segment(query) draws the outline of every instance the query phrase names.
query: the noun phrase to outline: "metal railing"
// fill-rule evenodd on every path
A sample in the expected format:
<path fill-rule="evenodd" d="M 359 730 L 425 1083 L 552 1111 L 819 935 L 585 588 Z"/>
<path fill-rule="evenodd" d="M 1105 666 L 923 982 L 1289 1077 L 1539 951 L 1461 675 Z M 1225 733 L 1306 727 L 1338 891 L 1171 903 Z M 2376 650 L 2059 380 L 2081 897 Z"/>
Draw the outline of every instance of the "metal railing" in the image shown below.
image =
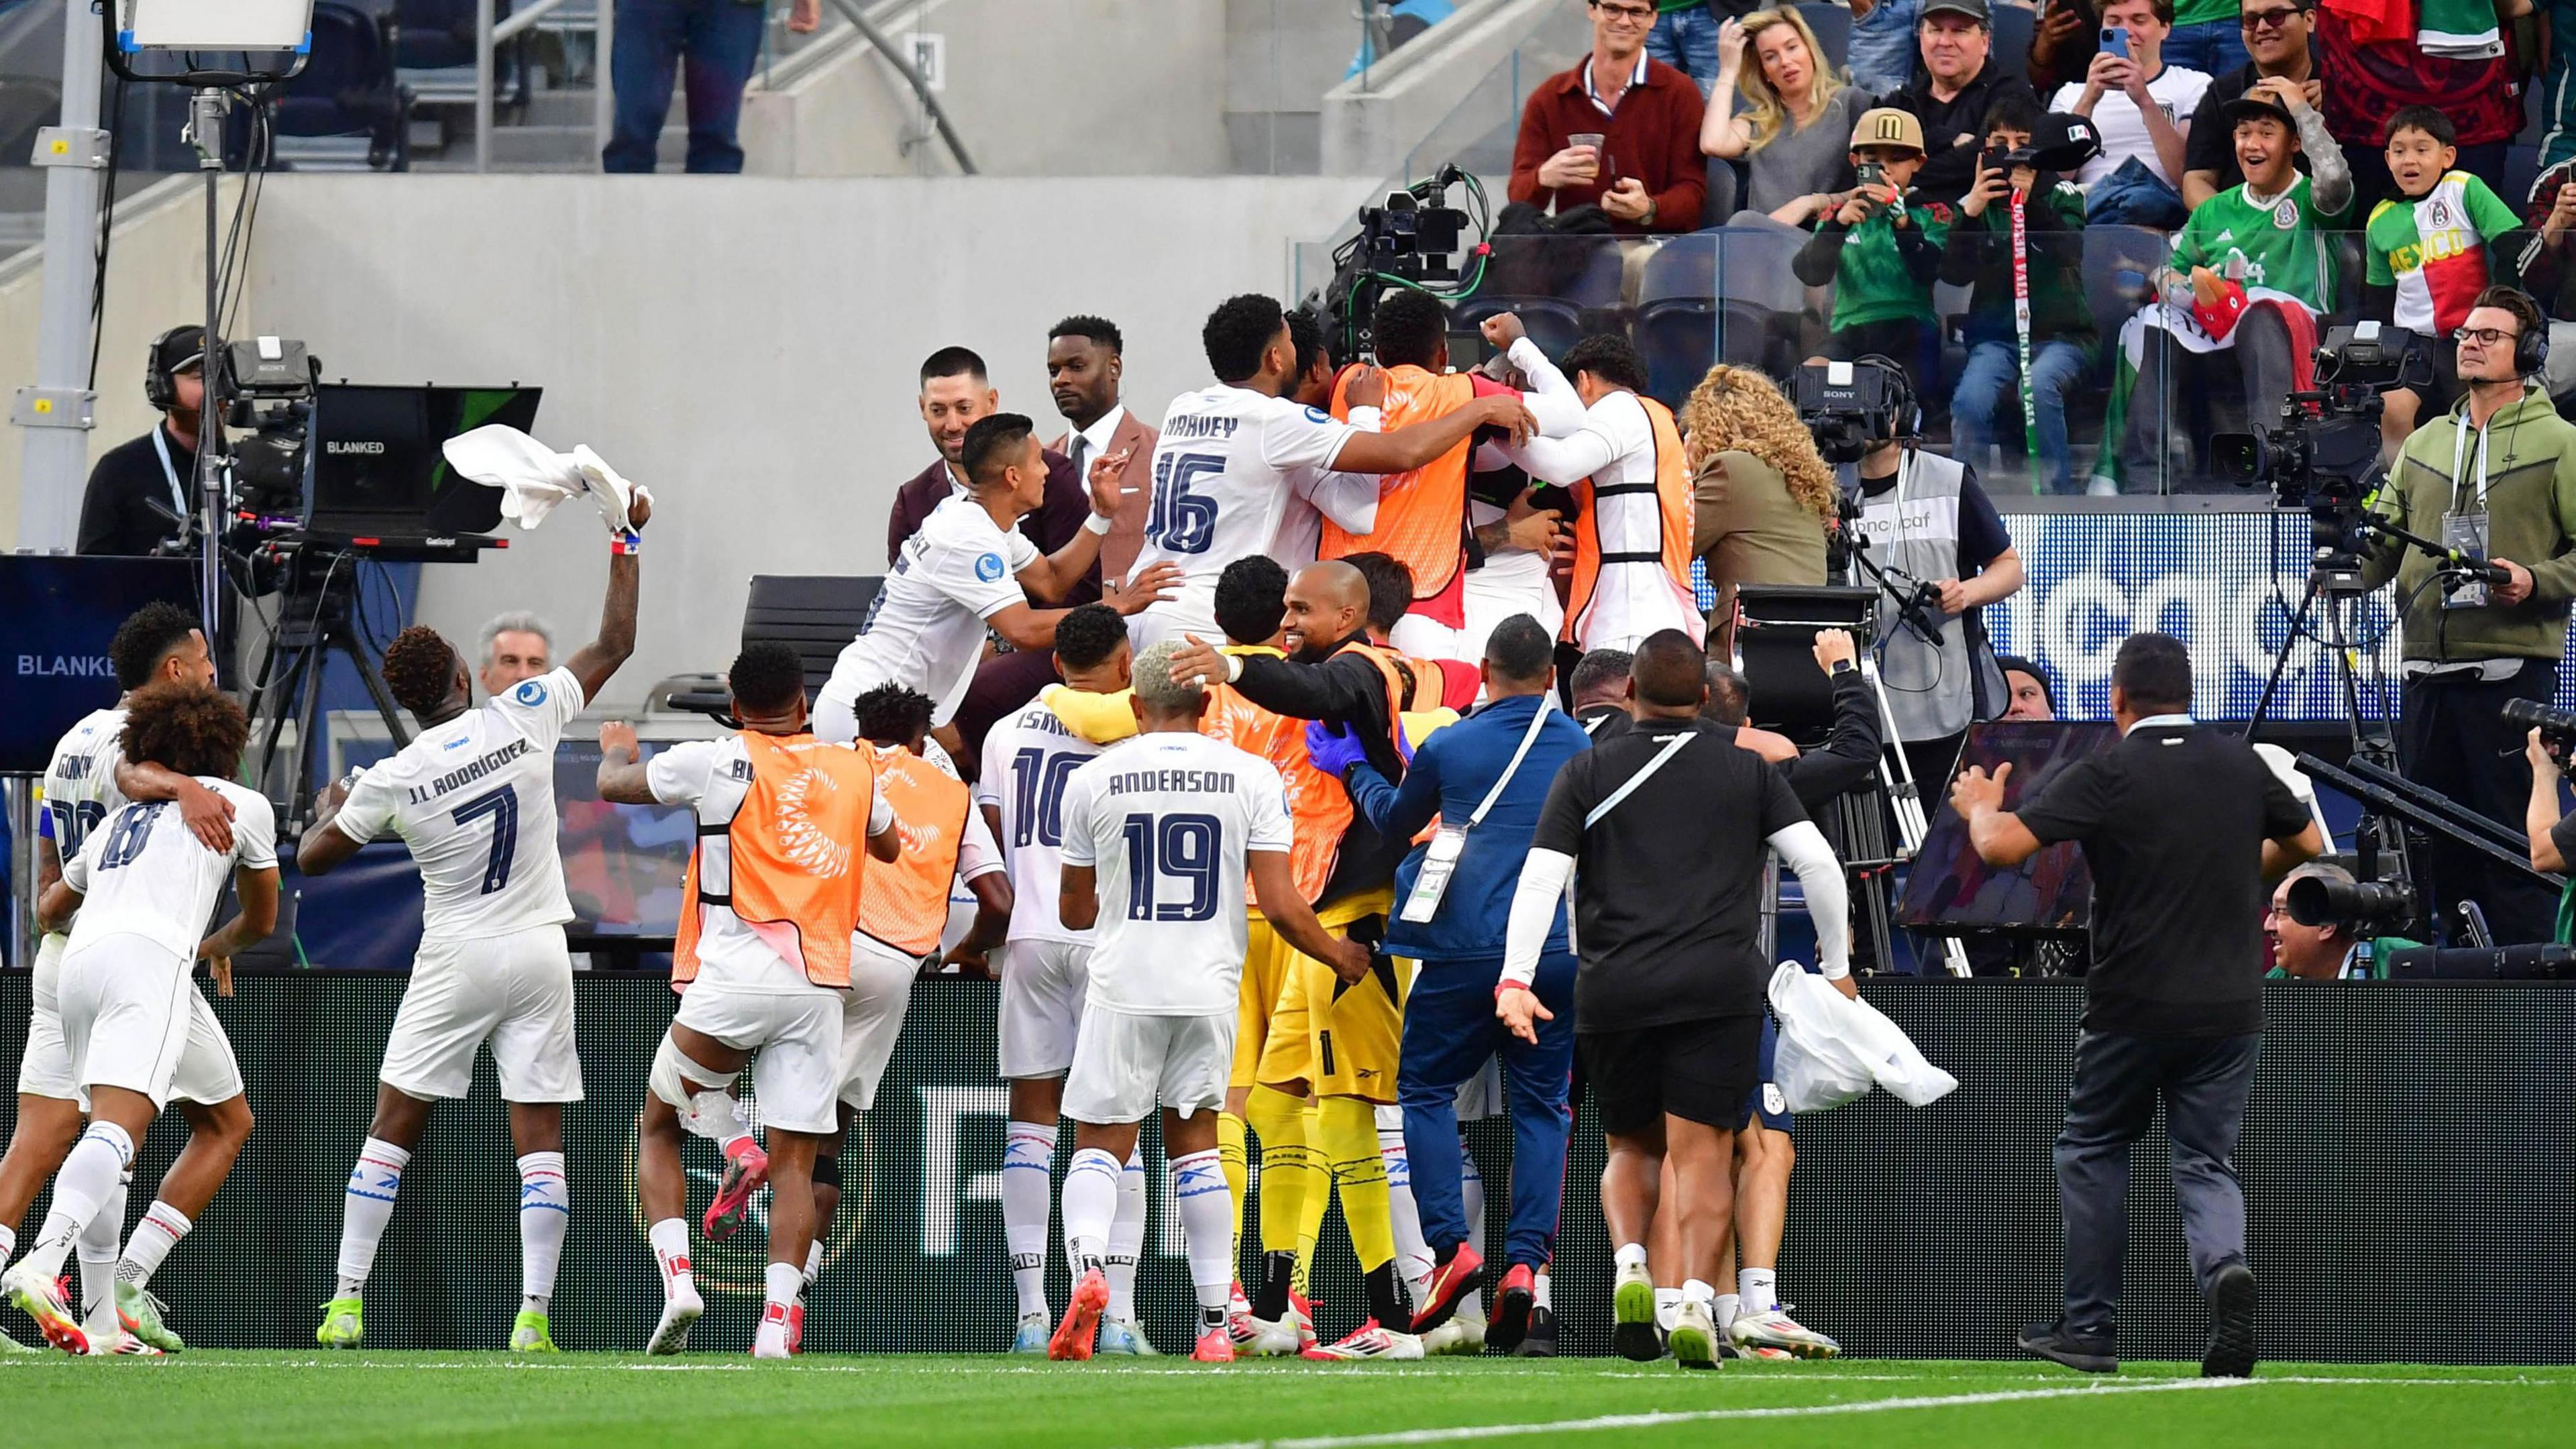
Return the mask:
<path fill-rule="evenodd" d="M 540 0 L 496 23 L 496 0 L 477 0 L 474 116 L 475 120 L 475 172 L 490 171 L 496 88 L 496 52 L 499 45 L 528 31 L 542 18 L 565 4 L 567 0 Z M 594 39 L 594 153 L 604 150 L 613 128 L 614 89 L 610 76 L 615 0 L 595 0 Z"/>

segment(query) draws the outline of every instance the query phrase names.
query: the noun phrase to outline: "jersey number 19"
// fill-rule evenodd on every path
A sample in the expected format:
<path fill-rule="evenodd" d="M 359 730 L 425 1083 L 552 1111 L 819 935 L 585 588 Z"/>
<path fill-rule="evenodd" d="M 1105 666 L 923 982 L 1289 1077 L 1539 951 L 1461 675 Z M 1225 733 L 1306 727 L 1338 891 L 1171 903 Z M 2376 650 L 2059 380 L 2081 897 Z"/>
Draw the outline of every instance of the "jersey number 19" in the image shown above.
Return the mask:
<path fill-rule="evenodd" d="M 1201 922 L 1214 919 L 1220 897 L 1219 871 L 1222 863 L 1222 823 L 1212 815 L 1186 814 L 1158 817 L 1132 813 L 1123 824 L 1129 879 L 1127 919 L 1140 921 Z M 1160 882 L 1177 881 L 1181 888 L 1158 900 Z"/>

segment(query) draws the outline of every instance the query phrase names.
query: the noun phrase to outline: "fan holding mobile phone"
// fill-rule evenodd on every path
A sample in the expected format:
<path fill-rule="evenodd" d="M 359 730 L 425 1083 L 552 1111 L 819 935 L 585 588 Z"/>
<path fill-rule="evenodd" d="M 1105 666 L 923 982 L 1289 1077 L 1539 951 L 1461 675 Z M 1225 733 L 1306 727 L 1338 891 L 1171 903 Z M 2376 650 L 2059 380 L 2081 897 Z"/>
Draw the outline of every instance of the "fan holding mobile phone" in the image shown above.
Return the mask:
<path fill-rule="evenodd" d="M 2049 108 L 2089 119 L 2100 136 L 2102 154 L 2084 166 L 2075 179 L 2088 190 L 2090 222 L 2174 227 L 2188 215 L 2180 193 L 2190 118 L 2212 81 L 2205 72 L 2164 63 L 2161 50 L 2172 28 L 2169 0 L 2104 0 L 2098 46 L 2081 83 L 2070 82 L 2058 89 Z"/>

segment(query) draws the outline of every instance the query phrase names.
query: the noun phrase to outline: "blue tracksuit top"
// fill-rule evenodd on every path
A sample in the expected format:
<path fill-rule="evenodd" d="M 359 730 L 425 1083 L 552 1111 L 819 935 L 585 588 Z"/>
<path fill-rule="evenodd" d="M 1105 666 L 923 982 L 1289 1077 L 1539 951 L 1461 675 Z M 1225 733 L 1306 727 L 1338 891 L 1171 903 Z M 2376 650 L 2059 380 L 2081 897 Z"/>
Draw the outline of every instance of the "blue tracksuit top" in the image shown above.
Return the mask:
<path fill-rule="evenodd" d="M 1553 710 L 1507 789 L 1481 824 L 1470 830 L 1460 859 L 1434 920 L 1419 925 L 1400 920 L 1401 909 L 1424 862 L 1427 846 L 1414 846 L 1395 870 L 1397 918 L 1389 922 L 1386 949 L 1393 954 L 1432 962 L 1499 959 L 1505 951 L 1508 917 L 1520 872 L 1552 783 L 1565 762 L 1592 744 L 1581 725 L 1560 710 Z M 1458 723 L 1433 733 L 1420 745 L 1400 787 L 1363 761 L 1344 778 L 1356 808 L 1382 833 L 1395 840 L 1410 839 L 1435 817 L 1463 825 L 1503 773 L 1540 703 L 1540 696 L 1516 696 L 1489 704 Z M 1567 924 L 1560 905 L 1545 948 L 1553 954 L 1568 950 Z"/>

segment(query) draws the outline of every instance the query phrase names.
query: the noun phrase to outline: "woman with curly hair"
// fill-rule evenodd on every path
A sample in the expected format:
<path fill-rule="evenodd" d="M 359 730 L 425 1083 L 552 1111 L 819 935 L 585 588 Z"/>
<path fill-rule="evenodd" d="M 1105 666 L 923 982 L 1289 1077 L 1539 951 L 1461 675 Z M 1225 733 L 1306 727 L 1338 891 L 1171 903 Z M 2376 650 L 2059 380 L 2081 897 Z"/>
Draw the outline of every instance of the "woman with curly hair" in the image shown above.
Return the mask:
<path fill-rule="evenodd" d="M 1855 122 L 1871 99 L 1835 70 L 1808 23 L 1795 8 L 1783 6 L 1725 22 L 1718 35 L 1720 71 L 1702 121 L 1700 145 L 1705 155 L 1746 162 L 1745 207 L 1798 227 L 1841 203 L 1836 191 L 1849 189 L 1847 143 Z M 1745 104 L 1739 112 L 1735 100 L 1739 91 Z"/>
<path fill-rule="evenodd" d="M 1716 598 L 1708 640 L 1711 655 L 1724 659 L 1731 650 L 1735 587 L 1740 584 L 1825 585 L 1828 536 L 1836 516 L 1836 480 L 1789 401 L 1766 375 L 1751 367 L 1722 363 L 1712 367 L 1686 400 L 1679 417 L 1695 487 L 1693 548 L 1705 561 Z"/>

